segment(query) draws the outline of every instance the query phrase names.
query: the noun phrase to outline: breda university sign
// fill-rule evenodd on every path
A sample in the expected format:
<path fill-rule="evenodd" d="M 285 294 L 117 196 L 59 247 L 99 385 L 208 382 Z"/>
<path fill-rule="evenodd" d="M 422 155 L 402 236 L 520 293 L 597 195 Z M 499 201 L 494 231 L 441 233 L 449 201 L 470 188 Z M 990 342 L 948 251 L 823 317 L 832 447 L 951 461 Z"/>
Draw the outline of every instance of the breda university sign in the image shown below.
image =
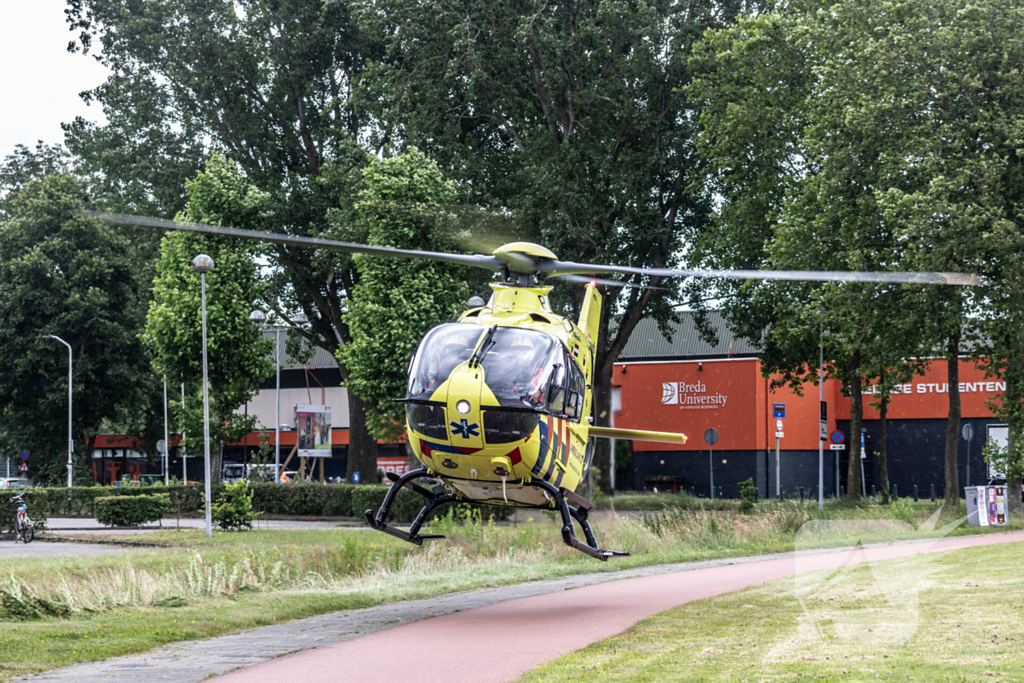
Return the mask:
<path fill-rule="evenodd" d="M 682 409 L 715 409 L 726 406 L 728 396 L 716 393 L 709 393 L 706 385 L 700 381 L 690 384 L 683 382 L 666 382 L 662 384 L 663 388 L 662 405 L 677 405 Z"/>

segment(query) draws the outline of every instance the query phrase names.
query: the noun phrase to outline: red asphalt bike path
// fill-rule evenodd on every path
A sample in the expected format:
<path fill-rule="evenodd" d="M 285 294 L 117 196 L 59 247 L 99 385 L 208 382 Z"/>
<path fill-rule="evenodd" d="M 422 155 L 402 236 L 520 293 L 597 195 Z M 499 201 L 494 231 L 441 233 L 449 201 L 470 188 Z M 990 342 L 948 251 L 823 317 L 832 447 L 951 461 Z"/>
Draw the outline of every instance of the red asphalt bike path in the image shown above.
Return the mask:
<path fill-rule="evenodd" d="M 226 683 L 394 683 L 414 680 L 418 683 L 499 682 L 516 680 L 535 666 L 621 633 L 643 619 L 692 601 L 711 597 L 793 575 L 799 572 L 832 569 L 855 563 L 880 561 L 945 550 L 1024 541 L 1024 531 L 1011 534 L 958 538 L 789 557 L 611 581 L 586 587 L 503 602 L 411 623 L 339 643 L 282 657 L 217 678 Z"/>

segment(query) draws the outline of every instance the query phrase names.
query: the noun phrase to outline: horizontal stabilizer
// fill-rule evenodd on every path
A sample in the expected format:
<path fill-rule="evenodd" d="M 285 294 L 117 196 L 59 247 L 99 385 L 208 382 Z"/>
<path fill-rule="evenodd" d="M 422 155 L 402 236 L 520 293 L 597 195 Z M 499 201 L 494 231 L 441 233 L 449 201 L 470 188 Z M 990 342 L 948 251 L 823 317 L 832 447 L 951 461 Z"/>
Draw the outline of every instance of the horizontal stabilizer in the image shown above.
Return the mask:
<path fill-rule="evenodd" d="M 625 429 L 591 426 L 589 430 L 589 436 L 600 438 L 634 440 L 651 442 L 666 443 L 681 445 L 686 443 L 687 439 L 686 434 Z"/>

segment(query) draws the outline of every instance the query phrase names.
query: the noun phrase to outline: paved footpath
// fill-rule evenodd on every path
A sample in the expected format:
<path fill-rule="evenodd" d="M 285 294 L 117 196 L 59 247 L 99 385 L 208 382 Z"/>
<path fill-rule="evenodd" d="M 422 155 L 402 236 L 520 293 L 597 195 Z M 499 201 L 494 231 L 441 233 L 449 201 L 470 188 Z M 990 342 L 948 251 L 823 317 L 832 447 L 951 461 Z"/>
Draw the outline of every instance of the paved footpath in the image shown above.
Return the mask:
<path fill-rule="evenodd" d="M 192 682 L 227 672 L 224 683 L 312 683 L 407 682 L 414 671 L 417 683 L 464 681 L 493 682 L 514 680 L 535 666 L 621 632 L 647 617 L 682 604 L 792 575 L 797 571 L 797 553 L 660 566 L 615 572 L 574 576 L 548 581 L 477 590 L 330 614 L 205 640 L 180 643 L 138 655 L 79 665 L 19 680 L 96 682 L 105 681 Z M 854 562 L 887 560 L 927 552 L 1024 540 L 1024 532 L 874 546 L 853 555 L 847 550 L 803 553 L 799 556 L 799 572 L 833 568 Z M 481 657 L 466 657 L 466 652 L 487 653 Z"/>

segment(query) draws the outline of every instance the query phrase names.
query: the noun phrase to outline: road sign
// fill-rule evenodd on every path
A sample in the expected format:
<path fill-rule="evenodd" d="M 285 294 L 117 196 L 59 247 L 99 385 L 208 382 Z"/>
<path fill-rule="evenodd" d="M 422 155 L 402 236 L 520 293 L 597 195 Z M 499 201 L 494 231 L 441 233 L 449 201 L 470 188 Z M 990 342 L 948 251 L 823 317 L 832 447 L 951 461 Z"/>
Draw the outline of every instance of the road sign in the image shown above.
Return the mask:
<path fill-rule="evenodd" d="M 777 421 L 776 419 L 776 430 L 778 431 L 782 431 L 783 429 L 783 423 L 782 419 L 778 419 Z"/>
<path fill-rule="evenodd" d="M 709 445 L 714 445 L 718 440 L 719 436 L 717 430 L 713 428 L 708 428 L 704 434 L 704 438 L 705 442 Z"/>
<path fill-rule="evenodd" d="M 163 454 L 166 452 L 166 444 L 165 440 L 161 439 L 157 441 L 156 446 L 158 453 Z"/>
<path fill-rule="evenodd" d="M 785 418 L 785 403 L 773 403 L 773 418 Z"/>
<path fill-rule="evenodd" d="M 843 433 L 837 430 L 833 431 L 829 438 L 833 444 L 843 444 L 845 440 L 845 437 Z"/>
<path fill-rule="evenodd" d="M 359 484 L 360 480 L 360 473 L 358 472 L 353 472 L 352 478 L 353 484 Z"/>
<path fill-rule="evenodd" d="M 25 449 L 20 452 L 20 457 L 23 461 L 27 461 L 30 457 L 30 453 L 28 449 Z"/>
<path fill-rule="evenodd" d="M 776 431 L 774 435 L 778 438 L 784 438 L 784 432 L 780 431 Z"/>
<path fill-rule="evenodd" d="M 845 444 L 840 443 L 840 444 L 839 444 L 834 443 L 830 444 L 830 450 L 836 451 L 840 451 L 845 450 L 846 447 Z"/>
<path fill-rule="evenodd" d="M 22 462 L 18 469 L 19 472 L 28 472 L 29 468 L 26 462 Z"/>
<path fill-rule="evenodd" d="M 962 435 L 965 440 L 970 441 L 973 436 L 973 426 L 969 423 L 965 423 L 962 427 Z"/>
<path fill-rule="evenodd" d="M 824 401 L 820 401 L 820 424 L 819 437 L 821 441 L 827 440 L 827 403 Z"/>

